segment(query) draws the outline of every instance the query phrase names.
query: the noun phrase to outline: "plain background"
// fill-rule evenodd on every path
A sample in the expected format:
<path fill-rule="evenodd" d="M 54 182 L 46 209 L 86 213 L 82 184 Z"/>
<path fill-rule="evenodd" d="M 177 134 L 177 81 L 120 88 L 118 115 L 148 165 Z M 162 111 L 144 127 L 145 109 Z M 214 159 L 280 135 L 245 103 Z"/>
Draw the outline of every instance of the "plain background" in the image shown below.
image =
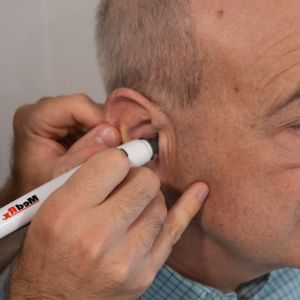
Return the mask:
<path fill-rule="evenodd" d="M 0 186 L 3 184 L 9 173 L 9 160 L 12 141 L 12 122 L 14 111 L 23 104 L 33 102 L 44 96 L 51 96 L 81 92 L 88 94 L 96 101 L 103 102 L 105 94 L 98 70 L 96 55 L 94 35 L 96 9 L 100 1 L 95 0 L 0 0 L 0 99 L 1 103 L 0 114 L 0 122 L 1 126 L 0 135 Z"/>

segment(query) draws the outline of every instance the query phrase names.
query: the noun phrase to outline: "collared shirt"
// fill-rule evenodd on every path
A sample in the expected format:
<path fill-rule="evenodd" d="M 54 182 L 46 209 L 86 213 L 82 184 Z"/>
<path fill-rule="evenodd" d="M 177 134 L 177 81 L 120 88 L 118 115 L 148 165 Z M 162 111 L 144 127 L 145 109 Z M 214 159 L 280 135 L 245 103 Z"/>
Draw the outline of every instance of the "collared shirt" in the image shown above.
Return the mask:
<path fill-rule="evenodd" d="M 151 286 L 140 298 L 140 300 L 238 300 L 300 300 L 300 269 L 283 269 L 273 272 L 268 275 L 243 285 L 238 294 L 234 293 L 229 293 L 225 294 L 217 290 L 193 281 L 185 278 L 167 266 L 164 266 L 157 275 L 155 280 Z M 8 299 L 5 286 L 8 282 L 10 268 L 8 267 L 0 276 L 0 300 Z"/>
<path fill-rule="evenodd" d="M 167 266 L 164 266 L 157 275 L 155 280 L 148 290 L 140 298 L 140 300 L 300 300 L 300 269 L 281 269 L 273 272 L 268 275 L 252 281 L 246 284 L 243 284 L 237 293 L 223 293 L 213 288 L 201 284 L 185 278 Z"/>

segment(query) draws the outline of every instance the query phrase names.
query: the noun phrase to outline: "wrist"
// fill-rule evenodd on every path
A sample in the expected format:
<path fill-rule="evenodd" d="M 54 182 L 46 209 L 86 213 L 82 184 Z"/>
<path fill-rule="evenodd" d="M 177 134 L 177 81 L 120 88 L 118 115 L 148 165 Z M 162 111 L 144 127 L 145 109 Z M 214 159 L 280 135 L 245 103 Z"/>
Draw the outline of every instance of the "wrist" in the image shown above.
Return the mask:
<path fill-rule="evenodd" d="M 25 299 L 36 300 L 42 299 L 49 300 L 61 300 L 68 299 L 55 292 L 51 289 L 43 286 L 42 282 L 37 282 L 34 278 L 22 279 L 17 276 L 12 275 L 10 280 L 7 294 L 11 300 L 21 300 Z"/>
<path fill-rule="evenodd" d="M 6 287 L 6 291 L 7 299 L 14 300 L 25 300 L 23 299 L 38 300 L 42 299 L 49 300 L 59 300 L 78 299 L 75 297 L 73 297 L 67 294 L 66 291 L 59 286 L 59 283 L 55 284 L 55 280 L 51 280 L 49 276 L 45 276 L 38 270 L 41 268 L 35 269 L 33 265 L 27 261 L 31 262 L 32 258 L 26 259 L 25 263 L 21 253 L 15 260 L 11 268 L 10 275 L 7 281 Z M 47 274 L 47 271 L 44 272 Z"/>
<path fill-rule="evenodd" d="M 23 299 L 38 300 L 42 299 L 49 300 L 63 300 L 68 299 L 58 295 L 50 294 L 47 290 L 47 292 L 42 291 L 40 288 L 32 291 L 32 287 L 25 282 L 23 283 L 18 282 L 18 283 L 12 285 L 10 288 L 9 298 L 7 299 L 14 300 L 25 300 Z M 71 299 L 73 298 L 68 298 Z"/>

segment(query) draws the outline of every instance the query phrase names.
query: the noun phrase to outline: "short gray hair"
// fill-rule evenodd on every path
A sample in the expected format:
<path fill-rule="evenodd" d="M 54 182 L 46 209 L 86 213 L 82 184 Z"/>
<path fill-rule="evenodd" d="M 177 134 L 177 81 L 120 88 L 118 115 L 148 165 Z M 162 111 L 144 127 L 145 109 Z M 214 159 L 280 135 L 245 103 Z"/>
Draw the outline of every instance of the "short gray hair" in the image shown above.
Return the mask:
<path fill-rule="evenodd" d="M 184 107 L 191 104 L 199 96 L 201 76 L 201 60 L 198 42 L 195 34 L 194 21 L 191 15 L 191 5 L 189 0 L 102 0 L 100 4 L 97 19 L 96 39 L 103 78 L 108 94 L 117 88 L 124 87 L 136 90 L 157 103 L 168 102 L 164 104 L 178 105 Z"/>

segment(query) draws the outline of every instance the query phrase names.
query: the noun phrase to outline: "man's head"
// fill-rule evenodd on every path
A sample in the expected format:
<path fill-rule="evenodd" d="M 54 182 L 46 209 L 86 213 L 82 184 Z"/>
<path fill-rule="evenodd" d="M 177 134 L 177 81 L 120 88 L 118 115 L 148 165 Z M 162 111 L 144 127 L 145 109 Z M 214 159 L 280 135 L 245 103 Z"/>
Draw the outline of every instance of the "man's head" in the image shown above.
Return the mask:
<path fill-rule="evenodd" d="M 102 62 L 103 74 L 108 93 L 120 87 L 129 87 L 146 95 L 150 98 L 167 103 L 175 103 L 182 105 L 189 103 L 196 99 L 199 93 L 201 74 L 201 62 L 200 53 L 191 16 L 191 8 L 189 1 L 183 0 L 168 1 L 154 0 L 148 1 L 128 0 L 115 1 L 103 0 L 98 14 L 99 20 L 97 33 L 99 56 Z"/>
<path fill-rule="evenodd" d="M 262 270 L 268 270 L 284 266 L 300 266 L 300 257 L 298 253 L 300 246 L 300 42 L 300 2 L 296 0 L 281 1 L 271 0 L 262 1 L 192 0 L 157 1 L 141 0 L 111 0 L 103 2 L 99 12 L 98 42 L 104 67 L 104 76 L 109 92 L 124 87 L 112 93 L 107 102 L 108 119 L 119 126 L 125 138 L 156 133 L 160 135 L 160 158 L 156 166 L 163 183 L 180 192 L 194 181 L 203 180 L 209 184 L 211 193 L 198 220 L 200 233 L 204 241 L 214 244 L 244 264 Z"/>

